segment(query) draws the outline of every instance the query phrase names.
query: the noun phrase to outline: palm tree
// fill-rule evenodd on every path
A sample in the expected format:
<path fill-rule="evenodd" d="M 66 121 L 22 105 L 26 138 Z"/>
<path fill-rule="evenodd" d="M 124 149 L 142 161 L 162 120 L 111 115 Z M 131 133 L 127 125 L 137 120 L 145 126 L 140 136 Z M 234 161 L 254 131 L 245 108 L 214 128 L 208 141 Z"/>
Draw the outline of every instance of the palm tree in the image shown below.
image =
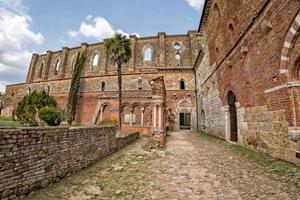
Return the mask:
<path fill-rule="evenodd" d="M 119 110 L 119 119 L 118 124 L 120 131 L 122 127 L 122 73 L 121 68 L 122 70 L 122 64 L 123 64 L 127 63 L 130 59 L 132 55 L 130 39 L 123 35 L 118 33 L 116 33 L 113 37 L 107 40 L 105 40 L 105 46 L 109 57 L 112 63 L 117 65 L 118 85 L 118 90 Z"/>

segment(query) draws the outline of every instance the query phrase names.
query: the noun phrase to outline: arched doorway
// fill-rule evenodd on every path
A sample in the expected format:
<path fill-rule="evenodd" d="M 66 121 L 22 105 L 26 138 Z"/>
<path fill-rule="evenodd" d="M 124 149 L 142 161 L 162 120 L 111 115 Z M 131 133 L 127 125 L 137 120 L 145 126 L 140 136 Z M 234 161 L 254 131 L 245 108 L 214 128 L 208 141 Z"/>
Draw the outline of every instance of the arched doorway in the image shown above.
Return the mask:
<path fill-rule="evenodd" d="M 229 91 L 228 94 L 227 98 L 228 98 L 229 111 L 230 115 L 230 140 L 234 142 L 237 142 L 238 140 L 238 132 L 237 115 L 237 111 L 235 103 L 236 103 L 236 99 L 235 94 L 231 91 Z"/>

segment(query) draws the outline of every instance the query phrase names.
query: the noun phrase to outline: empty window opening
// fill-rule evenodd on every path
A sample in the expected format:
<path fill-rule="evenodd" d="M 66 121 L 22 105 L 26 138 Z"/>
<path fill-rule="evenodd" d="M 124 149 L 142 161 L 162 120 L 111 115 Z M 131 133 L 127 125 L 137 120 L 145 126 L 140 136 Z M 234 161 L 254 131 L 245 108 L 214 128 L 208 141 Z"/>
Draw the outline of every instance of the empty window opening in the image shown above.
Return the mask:
<path fill-rule="evenodd" d="M 176 50 L 180 50 L 181 48 L 181 47 L 180 43 L 175 43 L 174 46 L 175 51 Z"/>
<path fill-rule="evenodd" d="M 59 71 L 60 65 L 60 60 L 57 60 L 55 67 L 55 69 L 54 74 L 57 75 Z"/>
<path fill-rule="evenodd" d="M 177 52 L 175 56 L 176 60 L 180 60 L 181 58 L 181 56 L 179 52 Z"/>
<path fill-rule="evenodd" d="M 144 52 L 144 61 L 151 61 L 152 59 L 152 51 L 151 47 L 147 47 Z"/>
<path fill-rule="evenodd" d="M 99 54 L 95 54 L 93 58 L 93 61 L 92 66 L 97 66 L 99 63 L 99 57 L 100 59 Z"/>
<path fill-rule="evenodd" d="M 186 81 L 182 80 L 180 82 L 180 88 L 181 90 L 185 90 L 185 82 Z"/>
<path fill-rule="evenodd" d="M 101 91 L 105 91 L 105 82 L 101 82 Z"/>

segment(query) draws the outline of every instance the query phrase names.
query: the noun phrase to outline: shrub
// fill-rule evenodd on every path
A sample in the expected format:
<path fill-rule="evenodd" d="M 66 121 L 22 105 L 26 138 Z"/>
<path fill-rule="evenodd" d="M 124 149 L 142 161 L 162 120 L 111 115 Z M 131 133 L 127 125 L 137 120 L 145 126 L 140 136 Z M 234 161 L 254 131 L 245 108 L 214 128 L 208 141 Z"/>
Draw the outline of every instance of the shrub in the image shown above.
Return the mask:
<path fill-rule="evenodd" d="M 98 125 L 107 125 L 114 126 L 118 126 L 118 121 L 112 120 L 103 120 L 99 122 Z"/>
<path fill-rule="evenodd" d="M 58 126 L 61 122 L 62 121 L 61 114 L 61 110 L 56 107 L 43 107 L 39 112 L 39 118 L 45 122 L 50 126 Z"/>
<path fill-rule="evenodd" d="M 18 118 L 22 123 L 26 123 L 32 126 L 38 126 L 40 121 L 38 114 L 41 109 L 45 107 L 55 107 L 57 108 L 58 106 L 54 98 L 50 96 L 44 91 L 33 91 L 33 92 L 27 95 L 19 102 L 17 107 L 16 114 Z"/>

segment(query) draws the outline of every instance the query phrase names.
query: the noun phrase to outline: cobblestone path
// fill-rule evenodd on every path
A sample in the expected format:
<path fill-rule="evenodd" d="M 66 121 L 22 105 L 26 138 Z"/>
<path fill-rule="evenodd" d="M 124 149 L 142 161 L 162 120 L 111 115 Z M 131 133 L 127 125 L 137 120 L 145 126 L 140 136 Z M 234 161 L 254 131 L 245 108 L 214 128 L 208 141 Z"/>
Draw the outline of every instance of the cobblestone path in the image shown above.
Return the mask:
<path fill-rule="evenodd" d="M 27 199 L 70 199 L 74 200 L 89 199 L 138 199 L 177 200 L 217 199 L 222 200 L 226 199 L 230 200 L 247 199 L 275 199 L 277 200 L 300 199 L 299 191 L 295 185 L 291 184 L 283 177 L 273 174 L 267 173 L 252 162 L 246 160 L 236 153 L 227 145 L 223 142 L 213 142 L 212 139 L 201 137 L 197 133 L 189 132 L 176 132 L 169 135 L 166 149 L 160 150 L 155 150 L 149 151 L 147 143 L 147 138 L 142 138 L 135 143 L 116 153 L 109 157 L 98 162 L 92 166 L 78 173 L 66 178 L 52 185 L 41 191 L 30 195 Z"/>

